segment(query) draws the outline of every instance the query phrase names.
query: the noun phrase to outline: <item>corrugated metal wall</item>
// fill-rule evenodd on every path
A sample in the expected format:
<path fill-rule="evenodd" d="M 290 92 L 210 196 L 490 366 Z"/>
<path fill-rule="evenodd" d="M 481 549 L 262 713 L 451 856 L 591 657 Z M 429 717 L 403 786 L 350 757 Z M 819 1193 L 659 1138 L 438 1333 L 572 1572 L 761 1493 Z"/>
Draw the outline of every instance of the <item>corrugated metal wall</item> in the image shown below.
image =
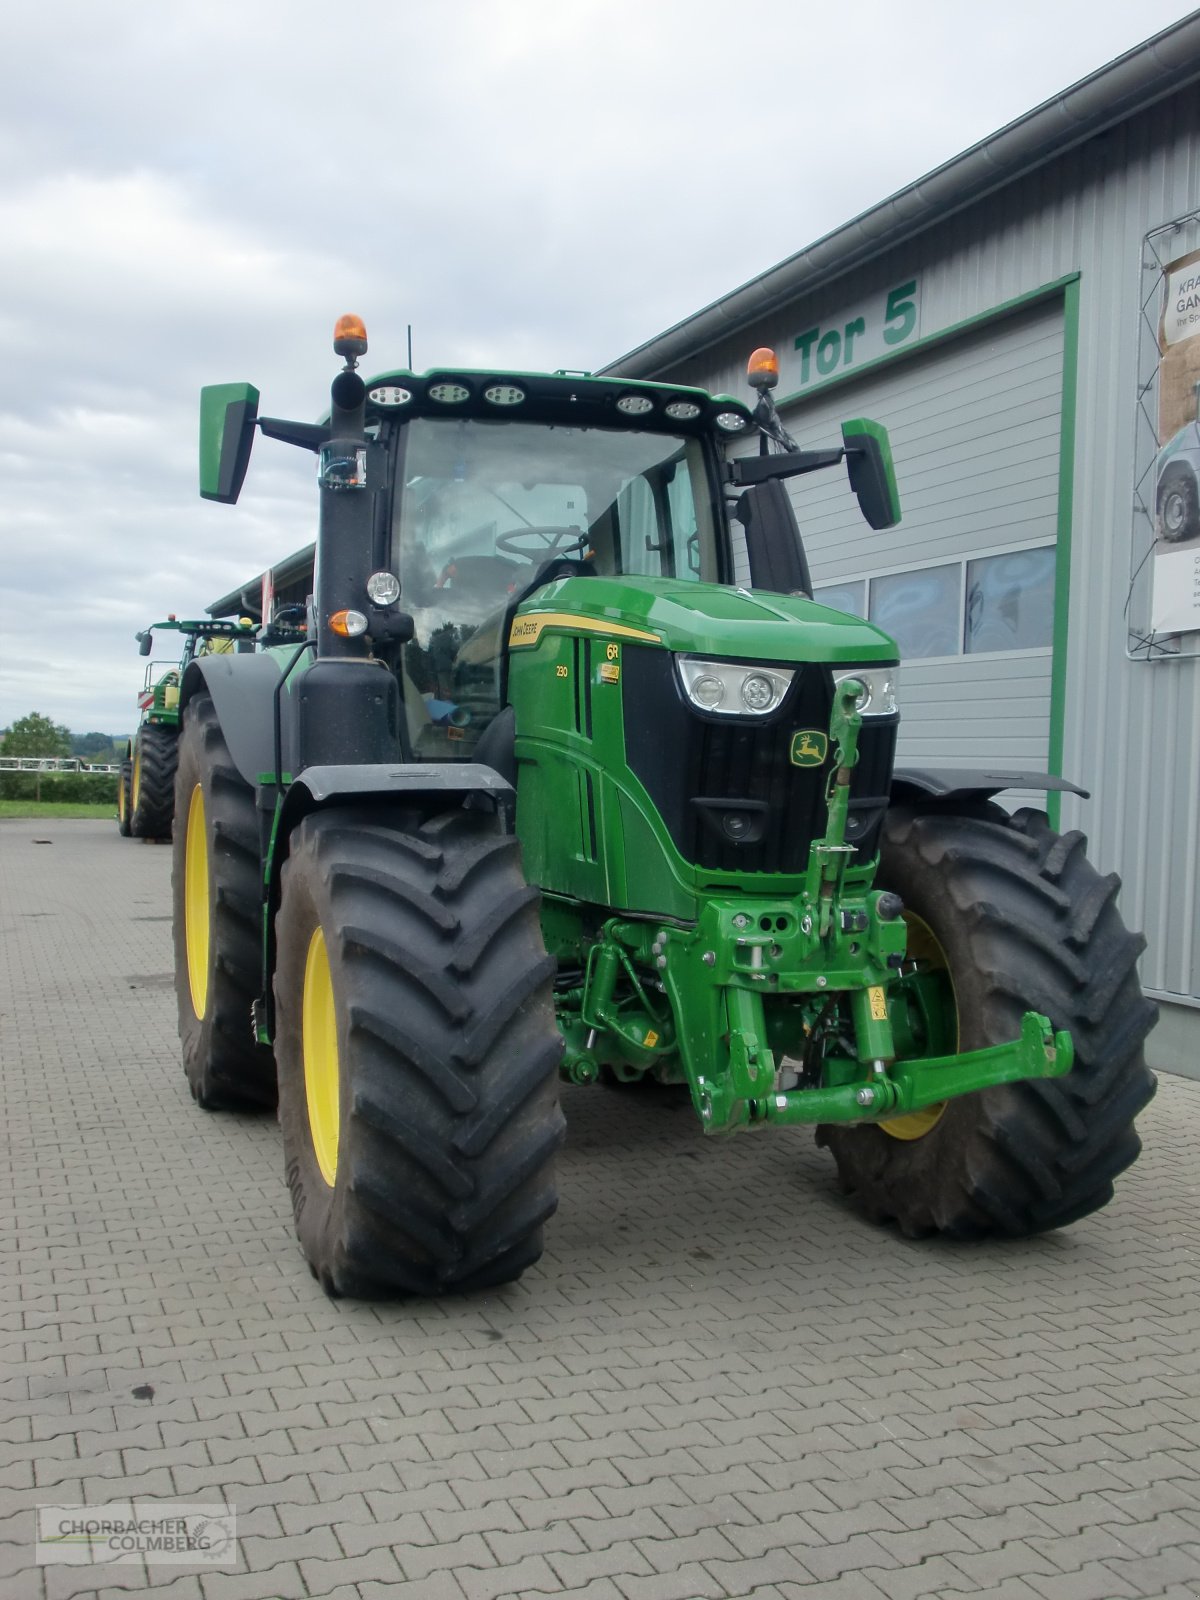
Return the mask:
<path fill-rule="evenodd" d="M 862 518 L 842 472 L 827 472 L 790 481 L 815 582 L 897 572 L 1025 547 L 1054 545 L 1057 534 L 1063 348 L 1062 303 L 1058 300 L 964 336 L 897 366 L 891 364 L 790 411 L 786 423 L 807 448 L 838 444 L 843 417 L 866 415 L 888 426 L 902 493 L 903 523 L 894 531 L 874 533 Z M 919 646 L 906 652 L 899 756 L 913 765 L 999 765 L 1045 771 L 1049 753 L 1051 651 L 955 653 L 935 661 Z M 961 644 L 963 618 L 955 631 Z"/>
<path fill-rule="evenodd" d="M 767 343 L 789 352 L 796 334 L 915 274 L 921 279 L 923 339 L 1078 271 L 1080 306 L 1067 701 L 1063 770 L 1093 792 L 1091 801 L 1065 800 L 1062 823 L 1086 829 L 1097 865 L 1122 872 L 1124 916 L 1149 936 L 1143 979 L 1152 990 L 1200 1000 L 1200 661 L 1132 662 L 1126 658 L 1137 346 L 1142 288 L 1141 240 L 1149 230 L 1200 206 L 1200 96 L 1176 95 L 808 298 L 661 375 L 712 389 L 744 393 L 744 360 L 753 344 Z"/>
<path fill-rule="evenodd" d="M 840 423 L 848 416 L 870 415 L 888 426 L 901 492 L 903 520 L 899 528 L 882 533 L 871 530 L 859 514 L 843 472 L 828 471 L 788 481 L 817 582 L 920 566 L 958 558 L 964 549 L 998 551 L 1012 546 L 1052 543 L 1056 537 L 1063 352 L 1061 300 L 960 338 L 900 365 L 892 364 L 787 411 L 784 421 L 805 449 L 840 445 Z"/>

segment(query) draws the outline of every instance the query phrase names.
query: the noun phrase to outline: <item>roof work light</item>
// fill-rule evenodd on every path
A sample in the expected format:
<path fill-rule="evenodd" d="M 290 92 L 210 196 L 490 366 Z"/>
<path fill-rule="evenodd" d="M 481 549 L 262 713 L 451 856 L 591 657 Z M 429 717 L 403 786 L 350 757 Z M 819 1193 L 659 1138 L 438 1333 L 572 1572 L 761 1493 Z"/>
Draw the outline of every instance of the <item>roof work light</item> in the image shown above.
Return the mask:
<path fill-rule="evenodd" d="M 749 359 L 747 369 L 747 380 L 751 387 L 761 390 L 776 387 L 779 377 L 779 360 L 774 350 L 768 347 L 759 347 L 753 351 Z"/>

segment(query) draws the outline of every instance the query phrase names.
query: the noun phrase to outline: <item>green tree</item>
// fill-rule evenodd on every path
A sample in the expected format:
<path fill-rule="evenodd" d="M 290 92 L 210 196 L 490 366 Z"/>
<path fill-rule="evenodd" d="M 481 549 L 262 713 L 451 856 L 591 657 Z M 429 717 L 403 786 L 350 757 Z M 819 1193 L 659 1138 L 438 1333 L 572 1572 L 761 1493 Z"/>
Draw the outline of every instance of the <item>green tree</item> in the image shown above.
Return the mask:
<path fill-rule="evenodd" d="M 13 723 L 4 733 L 0 746 L 0 754 L 18 757 L 58 758 L 71 755 L 71 735 L 65 725 L 54 724 L 50 719 L 36 712 L 32 712 Z"/>
<path fill-rule="evenodd" d="M 99 732 L 90 732 L 85 734 L 74 734 L 70 736 L 71 749 L 70 753 L 87 761 L 96 762 L 110 762 L 113 758 L 112 754 L 116 741 L 111 734 Z"/>

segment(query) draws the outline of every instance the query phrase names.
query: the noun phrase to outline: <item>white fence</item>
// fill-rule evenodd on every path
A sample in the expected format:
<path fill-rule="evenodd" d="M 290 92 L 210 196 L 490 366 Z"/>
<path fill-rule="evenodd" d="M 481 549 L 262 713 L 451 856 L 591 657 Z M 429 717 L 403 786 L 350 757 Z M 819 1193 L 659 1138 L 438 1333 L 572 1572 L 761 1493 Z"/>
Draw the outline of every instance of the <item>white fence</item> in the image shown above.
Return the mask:
<path fill-rule="evenodd" d="M 76 757 L 18 757 L 0 756 L 0 771 L 25 772 L 77 772 L 107 774 L 119 773 L 121 769 L 119 764 L 90 763 Z"/>

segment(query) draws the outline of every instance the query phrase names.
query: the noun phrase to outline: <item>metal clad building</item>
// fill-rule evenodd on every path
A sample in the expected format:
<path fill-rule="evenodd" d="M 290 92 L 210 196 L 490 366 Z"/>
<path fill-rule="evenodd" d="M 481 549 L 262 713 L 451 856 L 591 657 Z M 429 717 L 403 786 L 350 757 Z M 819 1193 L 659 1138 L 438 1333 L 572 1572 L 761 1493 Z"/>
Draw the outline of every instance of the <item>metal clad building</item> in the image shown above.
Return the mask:
<path fill-rule="evenodd" d="M 904 661 L 902 758 L 950 766 L 1018 766 L 1062 773 L 1091 790 L 1091 800 L 1063 799 L 1060 825 L 1084 829 L 1099 868 L 1122 874 L 1124 917 L 1148 937 L 1142 980 L 1164 1010 L 1150 1053 L 1157 1066 L 1200 1074 L 1200 630 L 1157 636 L 1150 628 L 1158 326 L 1165 265 L 1200 248 L 1200 13 L 1193 15 L 889 200 L 608 367 L 607 373 L 662 378 L 745 395 L 745 360 L 754 346 L 772 345 L 781 357 L 778 401 L 787 427 L 805 448 L 837 444 L 843 419 L 872 416 L 890 429 L 905 519 L 895 531 L 871 533 L 837 472 L 790 480 L 820 600 L 869 615 L 900 640 Z"/>

